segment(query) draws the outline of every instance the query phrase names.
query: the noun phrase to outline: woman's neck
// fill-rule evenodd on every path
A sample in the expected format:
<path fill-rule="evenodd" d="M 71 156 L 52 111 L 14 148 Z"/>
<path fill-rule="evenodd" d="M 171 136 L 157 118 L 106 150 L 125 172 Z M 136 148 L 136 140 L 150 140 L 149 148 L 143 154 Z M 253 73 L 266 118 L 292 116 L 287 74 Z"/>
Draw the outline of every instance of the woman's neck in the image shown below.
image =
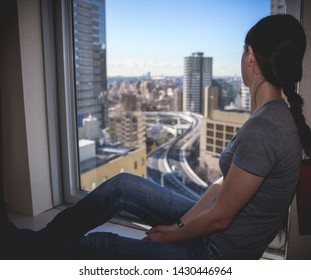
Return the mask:
<path fill-rule="evenodd" d="M 251 115 L 255 112 L 265 104 L 270 101 L 275 100 L 281 99 L 282 97 L 281 90 L 277 88 L 264 79 L 262 79 L 255 83 L 250 87 L 251 95 Z"/>

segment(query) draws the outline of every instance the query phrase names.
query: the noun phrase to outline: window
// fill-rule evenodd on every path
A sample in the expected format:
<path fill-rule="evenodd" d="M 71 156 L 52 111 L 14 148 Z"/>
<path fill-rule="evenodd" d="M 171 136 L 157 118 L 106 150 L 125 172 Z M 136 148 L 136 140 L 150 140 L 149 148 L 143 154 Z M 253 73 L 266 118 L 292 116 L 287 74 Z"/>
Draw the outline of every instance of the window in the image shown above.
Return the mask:
<path fill-rule="evenodd" d="M 231 78 L 219 77 L 221 71 L 212 65 L 217 59 L 211 59 L 219 45 L 216 32 L 213 36 L 208 45 L 203 37 L 185 41 L 190 45 L 180 53 L 175 64 L 175 69 L 171 67 L 172 61 L 164 67 L 155 62 L 146 64 L 155 71 L 167 71 L 167 73 L 174 73 L 173 77 L 155 77 L 157 73 L 145 71 L 142 76 L 135 72 L 135 67 L 131 70 L 134 77 L 127 77 L 126 68 L 132 65 L 125 59 L 121 63 L 122 72 L 117 72 L 115 52 L 119 51 L 119 58 L 128 49 L 134 50 L 137 43 L 141 49 L 154 47 L 148 43 L 146 47 L 142 45 L 149 42 L 143 36 L 150 36 L 149 39 L 155 41 L 151 32 L 137 36 L 136 31 L 140 26 L 133 27 L 128 20 L 128 32 L 113 35 L 110 40 L 121 39 L 128 33 L 127 44 L 113 43 L 109 53 L 109 40 L 106 39 L 109 25 L 133 15 L 126 15 L 128 1 L 90 0 L 74 0 L 70 1 L 58 0 L 52 6 L 56 15 L 54 29 L 58 87 L 59 116 L 63 182 L 66 202 L 75 202 L 86 191 L 90 191 L 102 182 L 120 172 L 130 172 L 138 175 L 145 174 L 148 178 L 147 165 L 143 163 L 147 160 L 146 147 L 146 132 L 151 126 L 146 120 L 145 115 L 146 111 L 172 112 L 172 115 L 158 114 L 152 118 L 153 129 L 157 136 L 151 143 L 166 143 L 172 138 L 172 131 L 179 126 L 188 126 L 195 123 L 193 116 L 180 116 L 172 110 L 181 111 L 183 87 L 183 59 L 191 57 L 191 52 L 201 45 L 205 52 L 194 53 L 194 57 L 204 64 L 204 57 L 208 58 L 209 82 L 211 77 L 217 81 L 210 86 L 216 90 L 210 92 L 209 109 L 215 109 L 206 122 L 205 142 L 206 154 L 217 157 L 235 132 L 235 126 L 226 125 L 226 120 L 230 122 L 233 115 L 218 109 L 218 104 L 230 105 L 238 96 L 241 80 L 234 76 L 238 70 L 230 70 Z M 197 139 L 189 150 L 187 159 L 193 168 L 198 167 L 198 157 L 202 158 Z M 168 43 L 157 49 L 164 55 L 174 57 L 176 48 L 172 49 Z M 240 62 L 244 32 L 238 40 L 239 50 L 235 55 L 236 62 Z M 169 25 L 171 20 L 165 23 L 171 28 L 172 41 L 181 39 L 173 33 L 181 28 Z M 202 100 L 200 111 L 205 105 L 205 98 L 196 96 L 189 101 Z M 118 3 L 122 9 L 111 12 L 108 8 Z M 200 79 L 200 73 L 191 73 L 193 83 Z M 192 84 L 193 87 L 205 94 L 199 84 Z M 202 24 L 207 17 L 202 14 L 200 20 Z M 226 58 L 223 62 L 223 67 L 230 64 Z M 247 92 L 243 92 L 243 97 L 247 102 Z M 115 12 L 122 13 L 122 17 L 116 17 Z M 183 141 L 188 142 L 193 140 L 190 136 Z M 126 49 L 117 49 L 122 45 L 126 45 Z M 156 128 L 153 124 L 159 124 L 162 128 Z M 215 29 L 221 26 L 214 22 Z M 173 160 L 178 159 L 176 151 Z M 140 63 L 136 63 L 136 68 L 141 67 Z M 194 103 L 189 108 L 195 110 Z M 210 48 L 215 43 L 216 49 Z M 224 30 L 232 27 L 226 25 Z M 188 15 L 187 9 L 182 12 Z M 201 33 L 209 30 L 201 29 Z M 231 47 L 225 51 L 231 52 Z M 108 23 L 107 19 L 113 20 Z M 195 12 L 200 14 L 196 8 Z"/>
<path fill-rule="evenodd" d="M 219 147 L 223 147 L 224 143 L 222 142 L 224 141 L 216 140 L 216 145 Z"/>
<path fill-rule="evenodd" d="M 76 123 L 78 134 L 79 160 L 80 168 L 80 187 L 84 190 L 89 190 L 89 180 L 83 180 L 89 176 L 89 170 L 96 178 L 96 186 L 100 183 L 103 176 L 100 166 L 108 162 L 110 157 L 112 157 L 112 150 L 106 153 L 101 153 L 105 148 L 105 140 L 103 134 L 108 122 L 108 107 L 106 99 L 107 93 L 106 54 L 105 21 L 105 0 L 92 1 L 84 0 L 72 0 L 72 10 L 73 16 L 72 20 L 73 30 L 74 55 L 76 114 Z M 97 154 L 101 154 L 100 158 Z M 86 140 L 88 144 L 85 144 Z"/>
<path fill-rule="evenodd" d="M 207 126 L 207 128 L 212 129 L 214 129 L 214 124 L 212 123 L 208 123 Z"/>
<path fill-rule="evenodd" d="M 105 0 L 74 0 L 70 1 L 58 0 L 53 2 L 42 0 L 42 9 L 45 14 L 43 24 L 45 29 L 44 36 L 46 59 L 46 73 L 50 72 L 54 75 L 46 75 L 47 83 L 51 85 L 46 88 L 55 87 L 47 95 L 50 110 L 49 117 L 51 124 L 50 141 L 60 148 L 59 153 L 55 153 L 55 149 L 51 149 L 51 155 L 59 155 L 59 159 L 51 157 L 52 166 L 58 166 L 52 172 L 57 183 L 54 201 L 61 201 L 61 185 L 64 185 L 64 201 L 71 203 L 76 202 L 85 192 L 93 189 L 106 178 L 110 178 L 121 171 L 142 174 L 146 174 L 146 164 L 137 167 L 130 163 L 142 157 L 144 161 L 146 157 L 145 149 L 141 149 L 145 144 L 145 134 L 144 119 L 141 113 L 137 112 L 135 96 L 126 95 L 122 100 L 122 107 L 113 106 L 108 113 L 107 88 L 106 55 Z M 57 134 L 61 145 L 57 145 Z"/>
<path fill-rule="evenodd" d="M 233 134 L 226 134 L 226 140 L 231 140 L 233 138 Z"/>
<path fill-rule="evenodd" d="M 224 127 L 225 126 L 217 124 L 216 127 L 217 130 L 222 131 L 223 131 Z"/>
<path fill-rule="evenodd" d="M 174 137 L 174 129 L 185 132 L 194 122 L 194 115 L 167 115 L 167 113 L 182 111 L 183 82 L 183 59 L 187 58 L 192 83 L 199 82 L 211 84 L 208 101 L 209 115 L 204 122 L 206 130 L 202 147 L 206 147 L 206 155 L 219 156 L 224 146 L 234 134 L 237 126 L 225 123 L 234 120 L 237 124 L 241 118 L 236 114 L 233 119 L 231 112 L 222 109 L 236 102 L 241 88 L 241 80 L 232 73 L 232 77 L 221 76 L 221 71 L 211 69 L 217 58 L 213 58 L 213 51 L 204 45 L 205 39 L 201 36 L 198 41 L 187 41 L 188 47 L 177 57 L 181 62 L 175 66 L 178 70 L 174 72 L 169 62 L 165 69 L 159 64 L 146 62 L 155 72 L 154 64 L 166 71 L 175 74 L 171 76 L 153 76 L 151 72 L 147 71 L 141 75 L 135 72 L 135 67 L 124 58 L 119 68 L 120 72 L 116 72 L 115 50 L 121 58 L 124 51 L 137 49 L 137 44 L 142 47 L 146 40 L 153 38 L 149 31 L 138 37 L 134 34 L 141 26 L 131 26 L 129 20 L 127 28 L 132 31 L 114 34 L 107 41 L 107 34 L 111 34 L 110 28 L 128 17 L 132 18 L 125 8 L 132 9 L 127 1 L 93 0 L 57 0 L 53 7 L 57 16 L 55 22 L 55 34 L 58 78 L 60 91 L 58 96 L 60 107 L 59 117 L 62 152 L 63 181 L 65 186 L 65 201 L 74 202 L 86 191 L 90 191 L 107 178 L 110 178 L 121 171 L 137 174 L 148 174 L 147 169 L 148 165 L 144 163 L 147 158 L 147 143 L 151 142 L 150 149 L 167 142 Z M 193 146 L 189 150 L 187 159 L 193 169 L 197 167 L 200 150 L 199 140 L 195 139 Z M 184 96 L 185 100 L 189 98 L 189 109 L 194 111 L 196 107 L 205 108 L 205 97 L 199 96 L 194 97 Z M 160 49 L 163 56 L 168 52 L 172 57 L 177 49 L 171 49 L 170 45 L 165 44 Z M 173 41 L 179 29 L 168 20 L 165 27 L 171 30 Z M 193 65 L 202 65 L 207 72 L 202 78 Z M 239 63 L 244 39 L 239 41 L 239 51 L 234 55 Z M 191 84 L 196 92 L 206 93 L 201 84 Z M 193 53 L 187 49 L 194 49 L 196 44 L 207 50 Z M 149 118 L 150 122 L 146 123 L 146 115 L 148 111 L 160 112 Z M 239 104 L 248 104 L 247 93 L 243 88 L 243 99 Z M 187 15 L 187 1 L 178 4 Z M 112 41 L 122 39 L 123 34 L 126 38 L 126 42 L 116 44 Z M 130 66 L 133 76 L 127 77 L 125 73 Z M 190 142 L 192 136 L 188 136 L 183 142 Z M 195 100 L 200 100 L 200 106 L 195 106 Z M 138 63 L 134 63 L 137 69 L 142 66 Z M 215 21 L 212 26 L 219 28 Z M 152 133 L 147 133 L 152 125 Z M 178 159 L 176 151 L 174 160 Z M 146 14 L 153 12 L 147 9 Z M 122 9 L 116 9 L 119 4 Z M 209 7 L 204 3 L 203 8 Z M 123 13 L 120 17 L 116 13 Z M 127 38 L 124 34 L 131 34 Z M 211 42 L 217 41 L 216 37 Z"/>
<path fill-rule="evenodd" d="M 214 132 L 210 130 L 208 130 L 206 135 L 208 136 L 212 136 L 213 138 Z"/>
<path fill-rule="evenodd" d="M 115 0 L 99 1 L 73 1 L 57 0 L 53 1 L 41 0 L 43 8 L 50 12 L 55 12 L 55 17 L 50 13 L 43 13 L 45 44 L 45 59 L 49 123 L 51 166 L 51 176 L 56 186 L 63 184 L 65 193 L 65 201 L 70 203 L 77 201 L 81 195 L 81 191 L 96 187 L 99 181 L 107 180 L 112 174 L 100 175 L 106 171 L 105 162 L 110 161 L 117 161 L 118 168 L 116 173 L 129 170 L 123 165 L 122 158 L 129 154 L 134 157 L 133 151 L 137 151 L 137 159 L 145 159 L 147 155 L 136 147 L 142 147 L 134 143 L 129 144 L 122 134 L 122 127 L 128 127 L 128 117 L 121 110 L 137 114 L 138 110 L 165 110 L 178 111 L 182 103 L 178 97 L 182 95 L 182 79 L 174 76 L 174 84 L 171 80 L 166 83 L 159 78 L 159 83 L 150 83 L 146 81 L 153 76 L 146 67 L 143 80 L 129 78 L 122 82 L 116 78 L 110 77 L 110 82 L 104 80 L 107 76 L 106 70 L 100 66 L 106 63 L 104 54 L 110 43 L 102 40 L 106 35 L 100 25 L 106 22 L 100 18 L 100 10 L 104 4 Z M 123 63 L 124 68 L 134 65 L 132 70 L 135 77 L 139 75 L 136 71 L 139 61 L 128 61 L 122 56 L 119 61 L 109 62 L 118 68 Z M 215 147 L 213 138 L 208 138 L 206 148 L 214 156 L 222 152 L 222 148 Z M 139 127 L 137 120 L 137 138 L 144 142 L 144 115 L 138 115 L 142 120 Z M 224 104 L 230 100 L 230 91 L 226 90 L 222 81 L 217 79 L 218 84 L 222 86 L 221 96 L 226 98 L 219 103 Z M 216 124 L 207 120 L 207 136 L 214 137 Z M 141 42 L 141 38 L 128 37 L 126 48 L 134 47 L 134 42 Z M 60 201 L 63 190 L 55 187 L 54 201 Z M 235 133 L 239 130 L 239 126 L 226 126 L 226 132 Z M 93 173 L 95 179 L 85 183 L 81 183 L 88 176 L 83 176 L 89 172 Z M 171 139 L 168 135 L 161 131 L 159 141 L 163 139 Z M 182 66 L 172 62 L 165 64 L 168 70 L 173 65 L 180 68 Z M 159 50 L 167 49 L 172 39 L 164 40 L 165 46 Z M 89 156 L 94 153 L 95 148 L 96 159 L 84 160 Z M 142 99 L 143 95 L 149 96 L 149 102 L 145 103 Z M 187 30 L 183 29 L 182 36 L 188 39 Z M 132 34 L 128 30 L 130 26 L 126 26 L 127 30 L 123 34 Z M 181 57 L 189 55 L 190 51 L 185 51 Z M 119 93 L 123 90 L 124 98 L 120 98 Z M 173 29 L 167 33 L 171 35 L 177 30 Z M 226 134 L 225 140 L 229 140 L 231 134 Z M 144 61 L 144 65 L 157 64 Z M 110 107 L 106 108 L 108 95 Z M 181 124 L 187 124 L 187 120 L 181 120 Z M 256 19 L 262 15 L 252 14 Z M 44 26 L 53 23 L 52 28 Z M 58 87 L 58 96 L 54 94 Z M 108 118 L 110 124 L 104 124 Z M 122 146 L 124 149 L 113 149 Z M 140 94 L 132 94 L 135 90 Z M 140 174 L 148 174 L 139 170 Z M 211 102 L 216 99 L 214 94 Z M 122 13 L 128 10 L 122 8 Z M 124 0 L 124 4 L 131 1 Z M 219 112 L 214 111 L 214 116 Z M 152 42 L 156 43 L 152 40 L 144 40 Z M 214 102 L 211 106 L 217 106 Z M 238 52 L 234 55 L 240 56 Z"/>
<path fill-rule="evenodd" d="M 223 133 L 217 132 L 216 133 L 216 138 L 221 138 L 222 140 L 223 136 Z"/>
<path fill-rule="evenodd" d="M 233 127 L 231 126 L 226 126 L 226 132 L 233 132 Z"/>

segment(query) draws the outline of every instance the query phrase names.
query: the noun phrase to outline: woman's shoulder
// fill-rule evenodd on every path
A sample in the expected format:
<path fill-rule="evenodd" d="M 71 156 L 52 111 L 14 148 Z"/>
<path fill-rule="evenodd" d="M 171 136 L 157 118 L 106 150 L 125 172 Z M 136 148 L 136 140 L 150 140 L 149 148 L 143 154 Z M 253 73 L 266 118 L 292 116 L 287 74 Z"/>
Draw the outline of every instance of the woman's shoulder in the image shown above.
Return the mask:
<path fill-rule="evenodd" d="M 271 137 L 273 138 L 281 136 L 281 133 L 277 124 L 273 121 L 268 118 L 264 117 L 260 115 L 256 115 L 256 116 L 249 118 L 241 128 L 239 131 L 239 137 L 243 138 L 248 137 L 261 141 L 263 140 L 262 138 L 266 139 Z"/>
<path fill-rule="evenodd" d="M 267 103 L 249 118 L 246 122 L 243 128 L 246 132 L 250 133 L 250 132 L 264 134 L 268 133 L 275 136 L 277 135 L 281 136 L 290 133 L 296 133 L 297 129 L 294 120 L 286 103 L 283 99 L 279 100 L 275 100 Z"/>

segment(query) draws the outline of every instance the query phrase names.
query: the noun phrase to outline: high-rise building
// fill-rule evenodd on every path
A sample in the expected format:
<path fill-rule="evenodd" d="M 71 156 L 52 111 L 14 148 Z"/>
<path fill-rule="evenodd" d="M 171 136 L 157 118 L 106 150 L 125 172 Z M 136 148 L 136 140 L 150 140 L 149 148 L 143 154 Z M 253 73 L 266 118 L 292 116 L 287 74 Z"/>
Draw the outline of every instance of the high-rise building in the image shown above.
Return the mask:
<path fill-rule="evenodd" d="M 117 143 L 125 147 L 132 149 L 142 147 L 144 147 L 146 142 L 145 129 L 145 119 L 143 113 L 140 111 L 136 111 L 136 95 L 128 94 L 122 94 L 122 102 L 121 106 L 116 106 L 111 113 L 109 123 L 109 132 L 111 141 L 114 145 Z"/>
<path fill-rule="evenodd" d="M 274 14 L 285 14 L 286 12 L 286 0 L 271 0 L 271 12 L 272 16 Z"/>
<path fill-rule="evenodd" d="M 243 84 L 241 84 L 240 94 L 241 100 L 241 108 L 244 109 L 246 110 L 244 111 L 250 111 L 251 109 L 251 98 L 250 89 Z"/>
<path fill-rule="evenodd" d="M 81 127 L 83 119 L 89 116 L 97 119 L 101 128 L 107 127 L 108 118 L 108 112 L 106 99 L 107 93 L 106 55 L 105 17 L 105 0 L 73 0 L 74 18 L 73 17 L 74 27 L 74 54 L 77 104 L 78 126 Z"/>
<path fill-rule="evenodd" d="M 204 95 L 205 87 L 209 87 L 212 83 L 212 67 L 213 57 L 204 57 L 202 52 L 197 52 L 192 54 L 192 56 L 186 57 L 184 59 L 184 70 L 183 93 L 183 111 L 189 111 L 201 114 L 205 113 L 204 112 L 204 107 L 205 101 Z"/>

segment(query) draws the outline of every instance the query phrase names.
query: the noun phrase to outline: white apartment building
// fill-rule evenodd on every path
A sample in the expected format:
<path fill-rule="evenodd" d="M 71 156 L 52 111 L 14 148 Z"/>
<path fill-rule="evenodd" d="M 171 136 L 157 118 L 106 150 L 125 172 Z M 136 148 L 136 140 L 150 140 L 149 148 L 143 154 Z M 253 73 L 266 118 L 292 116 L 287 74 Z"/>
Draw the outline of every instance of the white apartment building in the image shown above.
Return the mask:
<path fill-rule="evenodd" d="M 247 110 L 245 111 L 250 111 L 251 109 L 251 102 L 250 91 L 248 87 L 247 87 L 243 84 L 241 84 L 241 91 L 240 89 L 241 96 L 240 94 L 241 100 L 241 105 L 242 109 Z"/>

